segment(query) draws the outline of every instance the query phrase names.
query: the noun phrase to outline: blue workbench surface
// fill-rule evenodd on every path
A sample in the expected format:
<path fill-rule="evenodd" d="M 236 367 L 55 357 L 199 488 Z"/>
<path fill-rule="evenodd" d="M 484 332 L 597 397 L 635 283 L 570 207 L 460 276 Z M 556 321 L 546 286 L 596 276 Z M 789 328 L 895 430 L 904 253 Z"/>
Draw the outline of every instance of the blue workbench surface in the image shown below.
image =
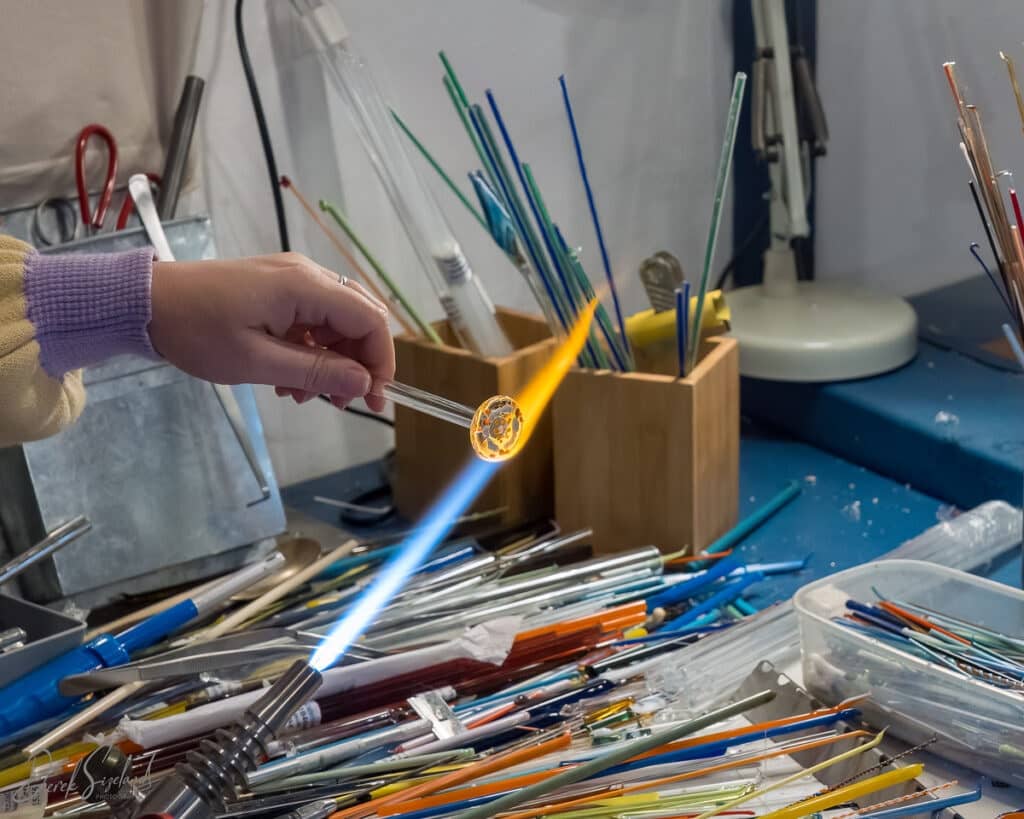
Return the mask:
<path fill-rule="evenodd" d="M 803 493 L 745 541 L 740 550 L 751 563 L 812 556 L 807 569 L 799 574 L 777 576 L 755 588 L 761 596 L 751 598 L 762 604 L 790 597 L 802 584 L 882 555 L 937 523 L 951 509 L 942 501 L 811 446 L 771 433 L 744 427 L 740 458 L 740 517 L 755 510 L 793 479 L 803 482 Z M 345 501 L 381 483 L 382 470 L 380 463 L 372 463 L 292 486 L 282 491 L 285 504 L 325 522 L 338 524 L 337 509 L 313 501 L 316 494 Z M 1019 557 L 999 566 L 993 578 L 1019 586 L 1021 570 Z M 388 530 L 381 528 L 359 534 L 383 534 Z"/>
<path fill-rule="evenodd" d="M 741 403 L 746 414 L 787 431 L 791 435 L 967 508 L 993 498 L 1021 504 L 1021 468 L 1024 452 L 1024 381 L 1020 375 L 985 365 L 963 355 L 921 341 L 917 358 L 901 369 L 872 378 L 828 384 L 788 384 L 743 378 Z"/>
<path fill-rule="evenodd" d="M 746 540 L 740 550 L 749 562 L 764 562 L 812 555 L 807 570 L 799 574 L 773 577 L 761 602 L 786 599 L 807 582 L 879 557 L 955 512 L 944 502 L 816 448 L 775 435 L 745 429 L 741 444 L 740 517 L 750 513 L 774 494 L 789 480 L 801 480 L 804 492 Z M 1020 585 L 1020 556 L 999 565 L 991 576 L 995 580 Z"/>

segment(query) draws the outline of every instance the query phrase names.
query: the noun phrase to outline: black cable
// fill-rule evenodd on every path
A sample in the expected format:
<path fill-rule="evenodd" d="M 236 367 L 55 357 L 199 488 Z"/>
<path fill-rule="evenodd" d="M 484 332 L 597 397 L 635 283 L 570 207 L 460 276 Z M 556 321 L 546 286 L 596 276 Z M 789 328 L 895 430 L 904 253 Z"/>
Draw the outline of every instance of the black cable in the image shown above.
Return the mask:
<path fill-rule="evenodd" d="M 236 0 L 235 11 L 235 31 L 240 56 L 259 132 L 273 196 L 281 249 L 284 253 L 290 250 L 290 245 L 276 161 L 260 96 L 245 39 L 242 13 L 244 0 Z M 342 512 L 340 516 L 343 522 L 355 525 L 370 526 L 385 522 L 395 514 L 394 506 L 389 504 L 385 511 L 378 513 L 366 513 Z M 359 417 L 374 421 L 390 428 L 394 428 L 394 421 L 382 415 L 346 406 L 343 410 Z M 390 486 L 386 483 L 356 497 L 352 502 L 359 504 L 379 498 L 390 498 Z M 331 403 L 329 396 L 318 395 L 321 400 Z"/>
<path fill-rule="evenodd" d="M 726 280 L 737 264 L 750 248 L 753 243 L 759 236 L 768 223 L 769 217 L 769 212 L 765 211 L 761 216 L 737 250 L 721 271 L 713 289 L 720 290 L 724 285 Z"/>
<path fill-rule="evenodd" d="M 394 421 L 382 415 L 368 411 L 346 406 L 343 410 L 359 417 L 374 421 L 392 428 L 395 426 Z M 325 395 L 318 395 L 319 399 L 324 402 L 331 403 L 330 397 Z"/>
<path fill-rule="evenodd" d="M 346 407 L 345 411 L 362 418 L 374 421 L 392 428 L 395 426 L 395 422 L 391 419 L 377 413 L 372 412 L 351 407 Z"/>
<path fill-rule="evenodd" d="M 350 509 L 339 510 L 338 517 L 341 523 L 346 526 L 365 527 L 378 526 L 395 517 L 397 510 L 393 503 L 391 488 L 387 482 L 379 486 L 360 493 L 346 501 L 353 505 L 369 507 L 376 502 L 384 501 L 387 506 L 380 507 L 378 511 Z"/>
<path fill-rule="evenodd" d="M 236 0 L 234 20 L 236 37 L 241 61 L 257 123 L 266 164 L 270 179 L 278 227 L 281 250 L 285 252 L 289 251 L 290 247 L 282 195 L 278 182 L 279 176 L 272 144 L 259 92 L 246 43 L 243 22 L 243 8 L 244 0 Z M 384 416 L 346 406 L 345 411 L 394 428 L 394 422 Z M 329 397 L 320 395 L 321 400 L 330 401 Z"/>
<path fill-rule="evenodd" d="M 363 492 L 353 498 L 346 499 L 346 502 L 358 505 L 368 505 L 372 502 L 382 499 L 387 500 L 387 506 L 379 512 L 344 510 L 339 511 L 339 520 L 345 525 L 367 527 L 382 524 L 394 516 L 396 512 L 391 496 L 391 486 L 386 477 L 387 468 L 384 469 L 385 475 L 383 484 Z M 394 421 L 384 416 L 371 412 L 351 407 L 345 407 L 344 411 L 359 417 L 385 425 L 390 428 L 394 427 Z M 331 403 L 330 397 L 322 394 L 317 397 L 322 401 Z M 385 464 L 393 457 L 393 449 L 384 456 Z"/>
<path fill-rule="evenodd" d="M 279 176 L 269 132 L 259 92 L 245 39 L 243 20 L 243 0 L 236 0 L 234 19 L 237 44 L 257 124 L 268 171 L 276 215 L 280 247 L 283 252 L 291 251 L 282 196 L 278 180 Z"/>

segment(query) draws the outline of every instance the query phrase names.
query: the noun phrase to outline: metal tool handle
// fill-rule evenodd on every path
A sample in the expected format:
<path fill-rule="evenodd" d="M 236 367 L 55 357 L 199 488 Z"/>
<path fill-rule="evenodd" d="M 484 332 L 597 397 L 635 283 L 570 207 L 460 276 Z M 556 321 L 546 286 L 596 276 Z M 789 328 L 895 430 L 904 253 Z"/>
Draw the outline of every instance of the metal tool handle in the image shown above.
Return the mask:
<path fill-rule="evenodd" d="M 640 278 L 654 312 L 659 313 L 675 308 L 674 291 L 682 282 L 676 280 L 675 272 L 671 263 L 660 255 L 655 255 L 641 262 L 640 271 Z"/>
<path fill-rule="evenodd" d="M 182 94 L 175 115 L 157 201 L 157 209 L 161 219 L 168 220 L 174 217 L 186 167 L 187 160 L 204 88 L 205 82 L 199 77 L 190 75 L 186 77 Z"/>
<path fill-rule="evenodd" d="M 129 192 L 135 204 L 137 212 L 144 226 L 149 239 L 153 246 L 158 260 L 163 261 L 176 261 L 159 218 L 153 198 L 149 178 L 144 174 L 135 174 L 129 178 Z"/>
<path fill-rule="evenodd" d="M 261 496 L 257 502 L 268 499 L 271 495 L 268 480 L 260 463 L 244 420 L 241 409 L 230 387 L 224 385 L 214 384 L 212 386 L 236 438 L 259 485 Z M 175 261 L 173 253 L 169 245 L 154 203 L 148 179 L 144 174 L 136 174 L 129 179 L 129 191 L 150 240 L 160 261 Z"/>
<path fill-rule="evenodd" d="M 293 643 L 250 646 L 238 649 L 221 649 L 163 661 L 157 660 L 148 660 L 135 664 L 122 665 L 63 677 L 59 684 L 60 692 L 66 696 L 78 696 L 127 684 L 173 679 L 211 673 L 215 674 L 262 662 L 277 660 L 283 657 L 301 658 L 309 654 L 311 646 Z"/>
<path fill-rule="evenodd" d="M 0 586 L 17 576 L 31 566 L 43 560 L 93 528 L 91 522 L 83 516 L 78 516 L 71 520 L 62 524 L 52 531 L 41 541 L 0 568 Z"/>
<path fill-rule="evenodd" d="M 87 234 L 98 232 L 103 226 L 115 186 L 118 166 L 118 153 L 116 140 L 107 128 L 97 123 L 92 123 L 84 127 L 79 133 L 74 156 L 75 161 L 76 184 L 79 200 L 80 215 Z M 90 201 L 86 176 L 86 161 L 89 140 L 95 135 L 106 145 L 108 155 L 106 176 L 94 212 L 90 212 Z"/>
<path fill-rule="evenodd" d="M 267 500 L 271 494 L 268 480 L 260 464 L 240 407 L 230 386 L 216 384 L 211 384 L 238 442 L 249 464 L 250 468 L 258 483 L 261 496 L 259 500 Z"/>

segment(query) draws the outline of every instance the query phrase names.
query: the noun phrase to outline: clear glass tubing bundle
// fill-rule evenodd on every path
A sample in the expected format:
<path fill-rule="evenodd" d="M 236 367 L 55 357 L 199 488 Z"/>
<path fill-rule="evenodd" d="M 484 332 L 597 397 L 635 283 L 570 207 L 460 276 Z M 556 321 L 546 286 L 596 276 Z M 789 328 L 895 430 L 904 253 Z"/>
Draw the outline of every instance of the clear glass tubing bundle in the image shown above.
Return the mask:
<path fill-rule="evenodd" d="M 376 86 L 369 65 L 352 47 L 348 31 L 337 10 L 324 0 L 292 0 L 293 8 L 309 33 L 331 83 L 351 112 L 361 140 L 421 263 L 444 308 L 453 330 L 466 348 L 487 357 L 508 355 L 514 350 L 497 321 L 493 304 L 475 276 L 460 246 L 439 207 L 412 164 L 388 109 Z"/>

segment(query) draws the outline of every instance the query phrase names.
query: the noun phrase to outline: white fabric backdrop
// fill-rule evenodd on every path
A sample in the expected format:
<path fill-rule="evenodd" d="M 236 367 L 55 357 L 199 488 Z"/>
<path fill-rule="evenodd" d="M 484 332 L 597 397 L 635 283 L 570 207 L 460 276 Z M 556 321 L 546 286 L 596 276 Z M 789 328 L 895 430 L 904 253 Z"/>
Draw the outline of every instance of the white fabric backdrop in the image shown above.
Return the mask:
<path fill-rule="evenodd" d="M 964 3 L 953 0 L 858 0 L 819 0 L 818 80 L 832 135 L 828 156 L 818 164 L 816 270 L 821 278 L 841 278 L 900 294 L 914 293 L 981 273 L 967 249 L 970 241 L 986 242 L 967 187 L 968 171 L 958 148 L 955 112 L 941 64 L 954 59 L 969 99 L 982 109 L 990 148 L 997 169 L 1021 169 L 1024 143 L 1014 97 L 998 50 L 1006 50 L 1024 70 L 1020 5 L 1010 0 Z"/>
<path fill-rule="evenodd" d="M 676 0 L 338 0 L 357 49 L 367 57 L 388 100 L 461 185 L 477 162 L 442 87 L 437 50 L 446 49 L 473 100 L 483 102 L 484 88 L 493 88 L 523 159 L 531 161 L 552 212 L 572 243 L 584 246 L 583 260 L 593 278 L 603 275 L 575 163 L 557 83 L 558 74 L 566 73 L 611 258 L 628 312 L 646 306 L 635 272 L 641 259 L 661 248 L 677 253 L 690 277 L 698 276 L 711 204 L 713 181 L 731 82 L 730 3 Z M 282 173 L 290 175 L 308 197 L 339 200 L 367 242 L 431 319 L 442 313 L 367 159 L 341 102 L 326 88 L 317 62 L 306 53 L 287 2 L 251 0 L 246 11 L 247 35 Z M 277 245 L 268 180 L 235 46 L 230 3 L 224 3 L 215 34 L 220 46 L 211 74 L 203 111 L 204 171 L 221 255 L 273 252 Z M 390 434 L 378 425 L 340 414 L 317 401 L 298 408 L 263 390 L 258 397 L 279 480 L 290 483 L 378 456 L 390 445 Z M 457 201 L 420 165 L 495 303 L 530 308 L 529 295 L 519 276 Z M 344 263 L 286 193 L 293 246 L 331 267 Z M 728 214 L 720 242 L 720 263 L 728 255 L 731 233 Z"/>

